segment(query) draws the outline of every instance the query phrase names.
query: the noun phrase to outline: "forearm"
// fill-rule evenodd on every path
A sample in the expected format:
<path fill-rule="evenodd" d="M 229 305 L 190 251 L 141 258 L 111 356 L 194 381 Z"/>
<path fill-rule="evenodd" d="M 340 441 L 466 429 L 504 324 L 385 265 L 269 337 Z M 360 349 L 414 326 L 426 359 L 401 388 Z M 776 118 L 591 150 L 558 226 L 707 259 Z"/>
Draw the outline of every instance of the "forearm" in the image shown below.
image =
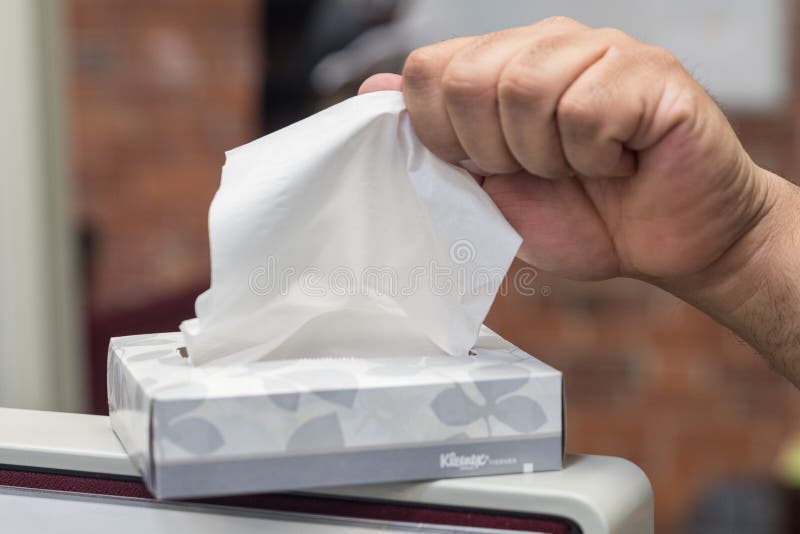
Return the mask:
<path fill-rule="evenodd" d="M 800 388 L 800 188 L 766 171 L 759 170 L 768 186 L 765 210 L 746 233 L 717 261 L 701 274 L 679 280 L 653 282 L 699 308 L 730 329 L 768 359 L 771 365 Z"/>

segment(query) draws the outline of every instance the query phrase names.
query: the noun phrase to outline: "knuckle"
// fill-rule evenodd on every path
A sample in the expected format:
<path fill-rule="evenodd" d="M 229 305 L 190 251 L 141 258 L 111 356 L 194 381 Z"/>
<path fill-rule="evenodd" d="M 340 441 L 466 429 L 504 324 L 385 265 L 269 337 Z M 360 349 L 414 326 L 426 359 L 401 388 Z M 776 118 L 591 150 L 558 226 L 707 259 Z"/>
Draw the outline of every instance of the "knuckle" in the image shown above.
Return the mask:
<path fill-rule="evenodd" d="M 586 99 L 566 94 L 559 102 L 556 113 L 559 125 L 567 127 L 572 133 L 583 137 L 592 135 L 598 130 L 599 124 L 598 115 Z"/>
<path fill-rule="evenodd" d="M 664 48 L 643 44 L 630 50 L 628 54 L 629 59 L 643 66 L 648 69 L 667 72 L 682 71 L 683 68 L 680 62 L 671 52 Z"/>
<path fill-rule="evenodd" d="M 471 44 L 462 49 L 461 54 L 470 55 L 476 56 L 492 48 L 503 36 L 513 32 L 515 29 L 510 30 L 503 30 L 505 31 L 487 33 L 477 37 Z"/>
<path fill-rule="evenodd" d="M 580 23 L 574 19 L 564 16 L 550 16 L 536 23 L 534 26 L 568 26 L 570 27 L 580 25 Z"/>
<path fill-rule="evenodd" d="M 537 76 L 533 70 L 519 66 L 514 66 L 507 69 L 502 75 L 498 83 L 498 99 L 516 103 L 523 103 L 533 105 L 546 99 L 550 90 L 549 85 L 541 76 Z"/>
<path fill-rule="evenodd" d="M 445 70 L 442 76 L 441 84 L 443 93 L 447 99 L 459 100 L 471 100 L 479 98 L 485 95 L 493 90 L 494 84 L 492 80 L 484 76 L 482 76 L 478 69 L 466 62 L 462 62 L 454 60 Z"/>
<path fill-rule="evenodd" d="M 659 47 L 650 47 L 652 56 L 655 61 L 665 67 L 670 68 L 682 68 L 680 61 L 667 49 Z"/>
<path fill-rule="evenodd" d="M 568 47 L 573 37 L 568 34 L 542 34 L 531 40 L 527 47 L 527 61 L 534 63 L 542 59 L 561 48 Z"/>
<path fill-rule="evenodd" d="M 436 70 L 438 54 L 435 49 L 435 45 L 417 48 L 409 54 L 405 62 L 403 69 L 403 73 L 404 83 L 412 83 L 424 82 L 436 76 Z"/>
<path fill-rule="evenodd" d="M 623 31 L 616 28 L 607 27 L 605 28 L 600 28 L 594 31 L 599 35 L 601 35 L 608 41 L 614 43 L 620 43 L 633 42 L 634 40 L 628 34 Z"/>
<path fill-rule="evenodd" d="M 529 43 L 524 54 L 508 64 L 501 74 L 498 84 L 498 96 L 513 101 L 525 100 L 533 103 L 554 100 L 552 93 L 554 89 L 553 84 L 543 77 L 537 67 L 554 51 L 564 46 L 568 39 L 563 35 L 556 34 L 540 36 Z"/>

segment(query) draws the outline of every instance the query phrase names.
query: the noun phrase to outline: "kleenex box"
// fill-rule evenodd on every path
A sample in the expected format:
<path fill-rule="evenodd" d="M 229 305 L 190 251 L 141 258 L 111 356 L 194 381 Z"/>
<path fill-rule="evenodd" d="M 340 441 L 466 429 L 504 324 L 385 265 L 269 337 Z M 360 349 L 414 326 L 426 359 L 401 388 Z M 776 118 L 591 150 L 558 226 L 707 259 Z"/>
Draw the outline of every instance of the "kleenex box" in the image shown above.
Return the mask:
<path fill-rule="evenodd" d="M 285 490 L 338 485 L 552 470 L 563 467 L 562 374 L 522 351 L 485 329 L 470 356 L 422 356 L 373 359 L 295 359 L 193 367 L 177 350 L 184 345 L 179 332 L 112 338 L 108 358 L 108 396 L 112 427 L 156 497 L 179 498 Z"/>

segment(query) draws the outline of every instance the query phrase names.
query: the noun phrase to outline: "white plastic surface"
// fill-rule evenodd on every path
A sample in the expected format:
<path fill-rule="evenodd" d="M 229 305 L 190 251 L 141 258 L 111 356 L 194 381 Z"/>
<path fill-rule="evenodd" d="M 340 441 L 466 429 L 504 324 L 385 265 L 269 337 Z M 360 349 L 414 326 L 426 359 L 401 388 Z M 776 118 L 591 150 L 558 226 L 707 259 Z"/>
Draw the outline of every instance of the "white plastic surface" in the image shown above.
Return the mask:
<path fill-rule="evenodd" d="M 76 532 L 88 533 L 141 534 L 169 534 L 185 532 L 195 534 L 215 534 L 221 532 L 240 534 L 278 533 L 283 534 L 366 534 L 392 532 L 432 533 L 436 534 L 462 532 L 470 533 L 513 534 L 511 531 L 415 524 L 357 519 L 342 519 L 294 513 L 235 509 L 209 505 L 175 504 L 114 497 L 100 498 L 77 494 L 7 488 L 0 487 L 0 515 L 3 519 L 3 532 L 24 533 L 72 534 Z"/>
<path fill-rule="evenodd" d="M 83 414 L 79 414 L 0 408 L 0 464 L 28 466 L 43 468 L 132 476 L 140 476 L 111 429 L 108 417 Z"/>
<path fill-rule="evenodd" d="M 572 519 L 588 534 L 648 534 L 653 532 L 653 493 L 647 477 L 635 464 L 619 458 L 584 455 L 568 455 L 565 469 L 561 471 L 529 474 L 475 477 L 400 484 L 390 484 L 317 490 L 314 494 L 383 500 L 558 516 Z M 0 464 L 5 464 L 124 475 L 137 474 L 110 428 L 107 417 L 5 409 L 0 408 Z"/>
<path fill-rule="evenodd" d="M 585 533 L 632 534 L 647 534 L 653 532 L 653 497 L 649 480 L 638 466 L 624 459 L 604 456 L 567 455 L 565 470 L 527 474 L 447 479 L 407 484 L 387 484 L 314 491 L 318 493 L 383 500 L 502 510 L 566 517 L 579 524 Z"/>

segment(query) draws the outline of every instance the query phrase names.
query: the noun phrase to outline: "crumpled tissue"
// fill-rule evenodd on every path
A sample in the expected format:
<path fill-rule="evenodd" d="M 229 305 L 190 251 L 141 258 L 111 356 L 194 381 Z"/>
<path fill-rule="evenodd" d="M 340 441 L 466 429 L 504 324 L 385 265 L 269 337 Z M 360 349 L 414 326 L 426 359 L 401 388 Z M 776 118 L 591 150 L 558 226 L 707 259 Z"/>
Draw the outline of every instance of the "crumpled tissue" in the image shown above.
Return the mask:
<path fill-rule="evenodd" d="M 401 93 L 386 91 L 353 97 L 283 129 L 227 152 L 220 185 L 209 212 L 211 287 L 196 299 L 196 317 L 180 324 L 189 358 L 195 364 L 256 360 L 332 357 L 354 358 L 421 355 L 466 355 L 477 339 L 481 325 L 522 240 L 468 172 L 439 159 L 420 143 L 412 128 Z"/>

